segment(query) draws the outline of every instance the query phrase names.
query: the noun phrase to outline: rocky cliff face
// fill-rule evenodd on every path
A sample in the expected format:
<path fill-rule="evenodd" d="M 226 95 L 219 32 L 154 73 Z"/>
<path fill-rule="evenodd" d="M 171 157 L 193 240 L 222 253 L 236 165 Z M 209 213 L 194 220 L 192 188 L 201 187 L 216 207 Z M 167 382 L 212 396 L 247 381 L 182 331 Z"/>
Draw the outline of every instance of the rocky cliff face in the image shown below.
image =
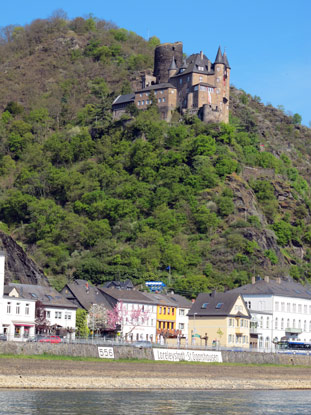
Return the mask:
<path fill-rule="evenodd" d="M 5 284 L 14 281 L 19 281 L 20 283 L 38 285 L 49 286 L 48 281 L 43 272 L 35 263 L 32 259 L 29 258 L 21 247 L 8 235 L 0 231 L 0 250 L 4 251 L 6 255 L 5 274 Z"/>

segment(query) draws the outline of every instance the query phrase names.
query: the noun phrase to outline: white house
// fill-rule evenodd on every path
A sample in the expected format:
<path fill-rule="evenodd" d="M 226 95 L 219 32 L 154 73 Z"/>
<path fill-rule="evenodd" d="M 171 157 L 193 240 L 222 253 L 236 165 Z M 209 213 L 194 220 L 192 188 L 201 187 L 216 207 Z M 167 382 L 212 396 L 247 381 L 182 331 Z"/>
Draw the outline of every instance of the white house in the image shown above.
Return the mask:
<path fill-rule="evenodd" d="M 156 330 L 157 308 L 155 303 L 141 292 L 134 290 L 122 290 L 110 288 L 100 288 L 100 290 L 110 304 L 112 308 L 117 307 L 119 316 L 118 323 L 120 323 L 121 335 L 125 340 L 129 341 L 144 340 L 155 341 L 156 337 Z"/>
<path fill-rule="evenodd" d="M 11 283 L 4 286 L 5 260 L 5 253 L 0 251 L 0 334 L 6 334 L 8 340 L 23 341 L 36 334 L 36 311 L 39 302 L 41 303 L 49 329 L 64 336 L 74 338 L 76 319 L 76 306 L 65 298 L 53 288 L 42 286 L 26 284 L 19 284 Z"/>
<path fill-rule="evenodd" d="M 192 302 L 187 299 L 184 297 L 178 294 L 171 293 L 166 296 L 176 303 L 176 329 L 181 331 L 180 339 L 184 339 L 186 343 L 187 341 L 188 343 L 188 313 L 190 310 L 192 306 Z"/>
<path fill-rule="evenodd" d="M 266 276 L 265 279 L 257 279 L 253 278 L 252 283 L 232 290 L 232 291 L 241 293 L 252 316 L 251 323 L 251 345 L 259 351 L 275 351 L 275 342 L 284 338 L 294 340 L 298 340 L 311 342 L 311 288 L 295 282 L 291 279 L 279 279 L 273 280 Z"/>

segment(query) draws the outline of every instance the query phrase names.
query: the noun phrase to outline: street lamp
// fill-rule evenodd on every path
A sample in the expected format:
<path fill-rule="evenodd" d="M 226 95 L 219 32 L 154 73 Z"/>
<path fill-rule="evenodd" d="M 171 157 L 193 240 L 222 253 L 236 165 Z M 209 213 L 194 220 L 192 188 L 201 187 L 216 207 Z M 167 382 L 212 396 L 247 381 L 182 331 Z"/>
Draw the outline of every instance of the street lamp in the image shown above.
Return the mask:
<path fill-rule="evenodd" d="M 194 323 L 193 338 L 193 344 L 195 344 L 196 329 L 195 322 L 195 316 L 199 313 L 194 313 Z"/>

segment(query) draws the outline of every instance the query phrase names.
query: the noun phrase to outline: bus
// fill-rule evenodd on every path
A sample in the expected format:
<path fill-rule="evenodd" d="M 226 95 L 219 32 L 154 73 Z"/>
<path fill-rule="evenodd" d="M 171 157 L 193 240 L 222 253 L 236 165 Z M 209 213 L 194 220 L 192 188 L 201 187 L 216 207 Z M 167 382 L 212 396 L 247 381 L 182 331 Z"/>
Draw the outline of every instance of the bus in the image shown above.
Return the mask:
<path fill-rule="evenodd" d="M 311 342 L 295 341 L 286 340 L 282 340 L 276 343 L 277 346 L 277 350 L 282 351 L 294 351 L 307 350 L 311 351 Z"/>

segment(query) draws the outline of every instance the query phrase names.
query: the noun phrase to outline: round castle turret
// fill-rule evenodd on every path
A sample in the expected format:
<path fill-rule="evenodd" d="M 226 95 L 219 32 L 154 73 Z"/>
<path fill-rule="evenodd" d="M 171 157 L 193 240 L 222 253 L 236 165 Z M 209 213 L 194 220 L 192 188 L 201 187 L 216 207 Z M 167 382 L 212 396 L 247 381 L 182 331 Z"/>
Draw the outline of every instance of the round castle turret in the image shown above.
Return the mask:
<path fill-rule="evenodd" d="M 155 51 L 154 60 L 154 75 L 157 79 L 157 83 L 162 83 L 168 81 L 168 75 L 169 77 L 168 71 L 171 65 L 173 59 L 175 60 L 177 68 L 181 66 L 183 61 L 183 42 L 176 42 L 174 43 L 165 43 L 160 45 L 156 47 Z"/>

